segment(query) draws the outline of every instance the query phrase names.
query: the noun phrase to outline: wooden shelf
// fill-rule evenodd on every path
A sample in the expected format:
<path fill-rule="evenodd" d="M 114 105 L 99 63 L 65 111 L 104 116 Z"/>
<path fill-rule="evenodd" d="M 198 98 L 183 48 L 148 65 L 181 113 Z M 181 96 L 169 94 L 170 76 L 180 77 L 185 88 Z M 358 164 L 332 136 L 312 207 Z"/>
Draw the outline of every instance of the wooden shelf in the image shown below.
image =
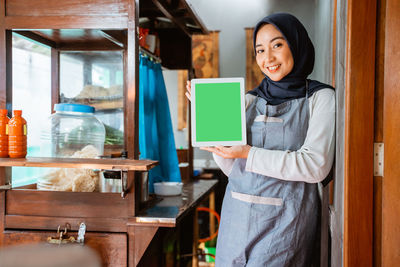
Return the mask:
<path fill-rule="evenodd" d="M 145 160 L 119 159 L 93 159 L 71 158 L 56 158 L 34 157 L 29 157 L 27 158 L 0 158 L 0 166 L 7 167 L 39 167 L 62 168 L 72 168 L 95 169 L 102 169 L 109 170 L 107 169 L 130 171 L 134 170 L 137 171 L 148 171 L 159 163 L 157 161 Z"/>

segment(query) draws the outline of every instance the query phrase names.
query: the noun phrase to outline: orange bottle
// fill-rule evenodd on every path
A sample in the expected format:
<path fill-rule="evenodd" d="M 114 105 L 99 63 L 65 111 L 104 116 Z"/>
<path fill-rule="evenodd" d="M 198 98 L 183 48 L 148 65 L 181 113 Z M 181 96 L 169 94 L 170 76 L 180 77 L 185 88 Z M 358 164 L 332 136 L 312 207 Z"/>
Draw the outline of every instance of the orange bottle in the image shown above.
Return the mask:
<path fill-rule="evenodd" d="M 3 158 L 8 157 L 8 125 L 9 119 L 7 115 L 8 112 L 7 109 L 0 109 L 0 157 Z"/>
<path fill-rule="evenodd" d="M 27 129 L 26 120 L 22 116 L 22 110 L 14 110 L 14 116 L 9 121 L 8 125 L 9 143 L 8 142 L 9 147 L 8 154 L 9 152 L 9 157 L 14 158 L 24 158 L 27 153 Z"/>

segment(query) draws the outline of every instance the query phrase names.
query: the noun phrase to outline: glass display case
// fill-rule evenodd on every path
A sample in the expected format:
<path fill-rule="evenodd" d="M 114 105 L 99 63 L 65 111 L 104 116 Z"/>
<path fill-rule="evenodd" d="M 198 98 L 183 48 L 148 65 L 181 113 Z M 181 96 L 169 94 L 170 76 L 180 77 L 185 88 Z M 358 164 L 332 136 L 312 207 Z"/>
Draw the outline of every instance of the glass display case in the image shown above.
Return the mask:
<path fill-rule="evenodd" d="M 72 131 L 69 136 L 91 126 L 88 120 L 80 120 L 73 130 L 70 126 L 63 126 L 59 123 L 54 124 L 54 118 L 50 127 L 49 123 L 54 117 L 55 107 L 56 103 L 51 104 L 52 94 L 57 94 L 58 103 L 85 105 L 93 107 L 95 116 L 104 126 L 106 135 L 101 142 L 101 155 L 94 155 L 104 157 L 124 155 L 124 92 L 123 49 L 116 50 L 92 51 L 88 50 L 78 51 L 59 51 L 59 89 L 56 93 L 51 91 L 51 65 L 51 48 L 40 42 L 35 41 L 27 35 L 28 31 L 19 31 L 19 33 L 13 33 L 12 43 L 14 55 L 13 60 L 13 107 L 22 109 L 29 124 L 28 145 L 28 157 L 72 157 L 78 148 L 70 153 L 49 153 L 45 145 L 56 138 L 50 135 L 57 130 L 53 127 L 64 127 L 67 132 Z M 68 191 L 80 191 L 70 186 L 64 187 L 65 182 L 60 181 L 55 185 L 48 183 L 44 177 L 49 177 L 49 174 L 60 173 L 73 174 L 77 175 L 79 171 L 57 169 L 12 167 L 12 184 L 13 188 L 30 185 L 37 183 L 37 188 L 42 190 L 62 188 Z M 58 30 L 62 35 L 71 37 L 75 34 L 85 34 L 89 32 L 73 29 L 68 30 Z M 81 136 L 82 141 L 76 140 L 80 135 L 71 141 L 65 140 L 64 144 L 71 143 L 68 147 L 72 147 L 73 140 L 89 144 L 90 136 Z M 55 35 L 56 30 L 43 29 L 36 32 L 46 36 Z M 82 173 L 95 173 L 98 180 L 103 179 L 102 172 L 97 171 L 82 170 Z M 94 175 L 86 175 L 90 181 Z M 99 187 L 95 186 L 95 191 L 99 191 Z M 53 180 L 59 180 L 51 175 Z M 96 181 L 97 185 L 103 181 Z M 57 184 L 64 184 L 60 188 Z M 22 75 L 25 79 L 19 79 Z M 62 137 L 56 137 L 57 140 Z"/>
<path fill-rule="evenodd" d="M 57 103 L 74 103 L 90 105 L 96 108 L 95 116 L 107 126 L 105 130 L 112 147 L 108 151 L 106 138 L 105 152 L 110 151 L 124 152 L 124 158 L 46 158 L 29 156 L 24 159 L 0 158 L 0 210 L 0 244 L 5 245 L 46 242 L 60 227 L 68 227 L 68 233 L 76 234 L 83 221 L 86 226 L 85 244 L 97 250 L 101 256 L 103 266 L 163 266 L 162 254 L 149 256 L 145 253 L 152 244 L 165 244 L 169 247 L 178 248 L 177 238 L 163 239 L 158 229 L 165 226 L 176 227 L 211 189 L 214 183 L 200 187 L 197 195 L 193 188 L 189 188 L 189 193 L 193 198 L 173 215 L 173 222 L 164 224 L 165 214 L 156 214 L 156 222 L 139 214 L 149 208 L 140 204 L 140 174 L 152 168 L 157 162 L 149 160 L 138 160 L 138 99 L 137 95 L 139 62 L 138 57 L 138 37 L 136 32 L 139 22 L 139 1 L 127 0 L 100 0 L 92 1 L 70 0 L 48 1 L 15 0 L 11 1 L 0 0 L 0 86 L 0 106 L 11 111 L 13 107 L 13 83 L 23 82 L 24 78 L 34 73 L 22 73 L 13 80 L 13 63 L 12 34 L 16 33 L 34 42 L 46 46 L 46 60 L 49 73 L 39 80 L 46 80 L 46 93 L 30 92 L 34 98 L 26 93 L 19 96 L 37 104 L 35 108 L 48 110 L 40 116 L 47 119 Z M 21 167 L 111 170 L 121 172 L 122 193 L 39 191 L 34 183 L 16 188 L 11 187 L 10 167 Z M 196 20 L 193 12 L 184 0 L 179 0 L 179 5 L 158 1 L 140 1 L 140 7 L 152 18 L 161 16 L 172 17 L 181 14 L 181 18 L 170 22 L 167 26 L 185 36 L 186 52 L 190 50 L 190 34 L 206 29 Z M 182 48 L 173 43 L 183 43 L 168 32 L 161 37 L 161 59 L 167 64 L 168 60 L 162 57 L 170 57 L 171 65 L 178 66 L 175 59 L 182 58 Z M 185 253 L 176 250 L 172 260 Z M 40 130 L 39 124 L 32 124 L 28 127 Z M 183 61 L 188 64 L 187 56 Z"/>
<path fill-rule="evenodd" d="M 89 105 L 95 108 L 95 116 L 104 124 L 106 131 L 105 146 L 104 155 L 107 156 L 123 152 L 124 138 L 124 133 L 123 80 L 124 76 L 123 67 L 123 51 L 60 51 L 60 103 L 75 103 Z"/>

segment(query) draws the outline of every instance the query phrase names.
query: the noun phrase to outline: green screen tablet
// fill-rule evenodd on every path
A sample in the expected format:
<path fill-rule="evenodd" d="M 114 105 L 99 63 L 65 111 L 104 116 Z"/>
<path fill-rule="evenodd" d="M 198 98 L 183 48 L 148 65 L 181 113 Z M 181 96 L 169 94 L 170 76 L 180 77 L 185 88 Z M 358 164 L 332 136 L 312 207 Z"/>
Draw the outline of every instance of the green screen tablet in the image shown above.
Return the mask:
<path fill-rule="evenodd" d="M 246 144 L 245 100 L 244 95 L 244 78 L 216 78 L 214 79 L 193 79 L 191 82 L 191 103 L 192 133 L 192 146 L 196 147 L 205 146 L 214 146 L 221 145 L 225 146 L 240 145 Z"/>

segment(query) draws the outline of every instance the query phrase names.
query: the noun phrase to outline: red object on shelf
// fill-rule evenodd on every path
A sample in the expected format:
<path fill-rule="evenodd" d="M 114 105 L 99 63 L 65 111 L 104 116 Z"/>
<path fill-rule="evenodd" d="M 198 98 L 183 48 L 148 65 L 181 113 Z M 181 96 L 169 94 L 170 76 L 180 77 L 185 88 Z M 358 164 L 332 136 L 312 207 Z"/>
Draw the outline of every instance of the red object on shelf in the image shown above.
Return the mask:
<path fill-rule="evenodd" d="M 5 109 L 1 109 L 0 112 L 0 156 L 1 158 L 5 158 L 8 157 L 8 125 L 9 119 L 7 115 L 8 111 Z"/>
<path fill-rule="evenodd" d="M 141 28 L 139 28 L 139 45 L 144 48 L 148 49 L 148 46 L 146 42 L 147 36 L 149 33 L 149 29 Z"/>
<path fill-rule="evenodd" d="M 159 39 L 158 35 L 154 32 L 150 32 L 150 30 L 145 28 L 139 28 L 139 44 L 140 46 L 156 56 L 160 56 Z"/>
<path fill-rule="evenodd" d="M 9 157 L 14 158 L 24 158 L 27 153 L 27 127 L 26 120 L 22 116 L 22 110 L 14 110 L 14 117 L 9 120 L 8 127 L 8 151 Z"/>

